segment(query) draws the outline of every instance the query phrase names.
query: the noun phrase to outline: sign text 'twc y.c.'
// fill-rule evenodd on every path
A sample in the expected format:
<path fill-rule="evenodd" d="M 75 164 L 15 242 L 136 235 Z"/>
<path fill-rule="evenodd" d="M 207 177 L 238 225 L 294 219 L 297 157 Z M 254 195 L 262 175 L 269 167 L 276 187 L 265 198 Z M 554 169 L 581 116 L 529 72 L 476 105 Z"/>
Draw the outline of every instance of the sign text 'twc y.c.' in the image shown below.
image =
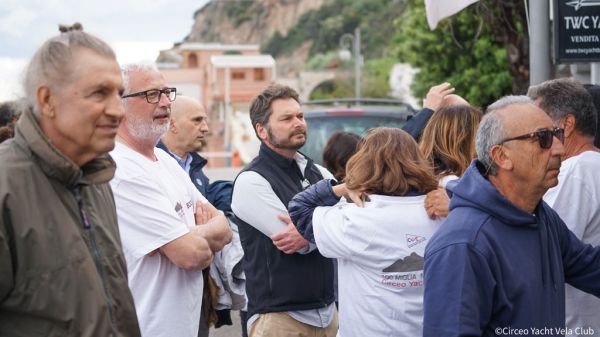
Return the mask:
<path fill-rule="evenodd" d="M 556 62 L 600 62 L 600 0 L 553 0 L 554 20 L 554 58 Z"/>

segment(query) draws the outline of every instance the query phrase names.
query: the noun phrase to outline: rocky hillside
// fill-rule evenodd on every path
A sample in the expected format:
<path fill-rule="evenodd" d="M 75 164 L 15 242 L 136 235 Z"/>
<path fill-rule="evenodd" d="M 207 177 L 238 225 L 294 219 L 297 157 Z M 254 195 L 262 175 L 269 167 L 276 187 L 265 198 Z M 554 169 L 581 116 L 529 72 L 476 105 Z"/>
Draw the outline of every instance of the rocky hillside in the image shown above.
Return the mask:
<path fill-rule="evenodd" d="M 277 78 L 294 78 L 312 58 L 329 53 L 336 53 L 339 48 L 339 38 L 345 33 L 353 33 L 356 27 L 360 27 L 362 39 L 361 52 L 366 60 L 387 57 L 391 37 L 395 31 L 394 19 L 406 8 L 406 2 L 402 0 L 212 0 L 194 14 L 195 22 L 190 33 L 183 42 L 236 44 L 259 44 L 263 53 L 270 54 L 277 59 Z M 166 50 L 158 60 L 163 62 L 170 61 Z"/>
<path fill-rule="evenodd" d="M 296 23 L 302 14 L 312 9 L 317 9 L 326 3 L 332 2 L 334 0 L 267 0 L 245 1 L 234 1 L 212 0 L 194 14 L 195 20 L 191 33 L 185 38 L 184 42 L 200 42 L 204 43 L 213 42 L 232 44 L 239 43 L 264 45 L 276 31 L 285 36 L 290 28 Z"/>

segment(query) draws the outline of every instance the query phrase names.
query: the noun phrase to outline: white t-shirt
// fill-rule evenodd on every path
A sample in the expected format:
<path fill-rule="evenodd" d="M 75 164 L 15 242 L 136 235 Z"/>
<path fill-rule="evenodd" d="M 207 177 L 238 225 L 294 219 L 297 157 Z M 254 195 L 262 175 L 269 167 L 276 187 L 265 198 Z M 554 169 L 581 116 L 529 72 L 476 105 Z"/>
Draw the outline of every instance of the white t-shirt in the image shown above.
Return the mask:
<path fill-rule="evenodd" d="M 186 270 L 178 267 L 165 256 L 159 253 L 149 258 L 147 254 L 188 233 L 188 227 L 196 226 L 194 216 L 196 201 L 207 202 L 175 160 L 162 150 L 155 148 L 154 152 L 158 160 L 154 162 L 126 146 L 117 142 L 114 150 L 110 153 L 117 165 L 115 177 L 110 183 L 114 194 L 123 249 L 127 264 L 129 286 L 133 295 L 142 336 L 183 336 L 196 337 L 198 333 L 203 287 L 202 272 Z"/>
<path fill-rule="evenodd" d="M 441 186 L 445 187 L 449 181 L 451 181 L 459 179 L 459 177 L 455 175 L 448 175 L 443 177 L 438 180 L 440 186 Z"/>
<path fill-rule="evenodd" d="M 424 207 L 425 196 L 409 197 L 399 197 L 372 195 L 363 209 L 343 201 L 332 207 L 317 207 L 313 215 L 313 227 L 316 244 L 322 255 L 331 258 L 338 258 L 339 336 L 421 336 L 423 317 L 423 279 L 424 249 L 431 236 L 443 222 L 439 219 L 429 220 Z"/>
<path fill-rule="evenodd" d="M 593 151 L 587 151 L 562 162 L 558 178 L 559 184 L 547 191 L 543 198 L 558 214 L 572 232 L 585 243 L 595 246 L 600 245 L 600 175 L 600 153 Z M 590 327 L 595 331 L 600 331 L 600 299 L 577 289 L 567 284 L 565 293 L 566 307 L 566 326 L 574 332 L 577 327 Z"/>

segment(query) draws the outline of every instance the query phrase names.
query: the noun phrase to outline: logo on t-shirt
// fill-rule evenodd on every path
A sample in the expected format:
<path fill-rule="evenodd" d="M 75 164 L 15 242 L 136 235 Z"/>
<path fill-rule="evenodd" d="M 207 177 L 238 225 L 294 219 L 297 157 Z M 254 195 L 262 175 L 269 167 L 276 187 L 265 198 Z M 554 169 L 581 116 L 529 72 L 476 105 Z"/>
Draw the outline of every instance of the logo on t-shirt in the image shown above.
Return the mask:
<path fill-rule="evenodd" d="M 424 286 L 423 279 L 423 275 L 424 259 L 414 251 L 410 255 L 396 261 L 388 267 L 382 270 L 382 284 L 396 288 L 403 288 L 422 287 Z"/>
<path fill-rule="evenodd" d="M 415 235 L 407 234 L 406 237 L 407 243 L 409 248 L 414 246 L 420 243 L 425 241 L 427 239 L 424 237 Z"/>
<path fill-rule="evenodd" d="M 179 202 L 177 202 L 175 206 L 175 210 L 176 212 L 182 220 L 185 220 L 185 213 L 183 209 L 182 204 Z"/>
<path fill-rule="evenodd" d="M 403 272 L 408 272 L 419 271 L 423 270 L 424 262 L 424 258 L 413 251 L 410 255 L 398 260 L 388 267 L 382 270 L 384 273 Z"/>

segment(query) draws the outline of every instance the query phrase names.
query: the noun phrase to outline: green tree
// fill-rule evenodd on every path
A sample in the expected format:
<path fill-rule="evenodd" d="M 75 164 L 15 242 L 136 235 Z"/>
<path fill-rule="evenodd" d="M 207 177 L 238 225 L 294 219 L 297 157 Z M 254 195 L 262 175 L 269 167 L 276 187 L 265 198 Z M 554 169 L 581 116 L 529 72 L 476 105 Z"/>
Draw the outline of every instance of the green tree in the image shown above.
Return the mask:
<path fill-rule="evenodd" d="M 398 59 L 420 69 L 419 73 L 415 75 L 412 89 L 415 96 L 424 97 L 431 86 L 448 81 L 456 88 L 456 93 L 462 96 L 472 104 L 483 108 L 502 96 L 513 93 L 522 93 L 522 84 L 514 86 L 511 66 L 515 61 L 522 62 L 523 57 L 529 58 L 527 53 L 520 53 L 516 60 L 510 60 L 506 47 L 514 36 L 523 36 L 522 27 L 519 23 L 520 16 L 512 16 L 519 8 L 503 6 L 510 1 L 490 0 L 483 0 L 451 17 L 441 21 L 436 30 L 430 31 L 426 19 L 423 0 L 408 0 L 409 5 L 406 11 L 396 19 L 397 33 L 394 39 Z M 524 43 L 521 38 L 519 48 L 523 48 Z M 528 86 L 528 70 L 525 79 Z"/>
<path fill-rule="evenodd" d="M 389 74 L 393 66 L 397 61 L 390 57 L 368 60 L 362 68 L 361 77 L 361 96 L 364 98 L 390 98 Z M 354 62 L 344 62 L 340 64 L 341 69 L 337 74 L 334 80 L 325 82 L 318 86 L 310 95 L 311 100 L 317 99 L 338 98 L 351 98 L 355 96 Z M 331 52 L 325 55 L 318 54 L 309 61 L 304 69 L 310 70 L 323 70 L 323 68 L 317 68 L 316 65 L 325 64 L 328 59 L 327 56 L 331 57 L 336 56 Z M 309 65 L 315 67 L 309 69 Z"/>
<path fill-rule="evenodd" d="M 225 10 L 228 17 L 233 20 L 234 24 L 236 28 L 240 26 L 243 22 L 251 20 L 252 18 L 261 14 L 264 10 L 264 6 L 260 3 L 256 3 L 250 0 L 242 0 L 240 1 L 225 3 Z"/>
<path fill-rule="evenodd" d="M 349 79 L 344 80 L 342 77 L 338 77 L 335 79 L 330 81 L 326 81 L 317 86 L 311 93 L 308 100 L 328 99 L 337 98 L 350 98 L 354 96 L 354 88 Z"/>
<path fill-rule="evenodd" d="M 406 8 L 406 1 L 400 0 L 332 0 L 319 8 L 308 11 L 300 16 L 297 23 L 284 35 L 277 31 L 261 49 L 262 53 L 268 53 L 275 57 L 285 55 L 291 55 L 300 45 L 309 40 L 313 41 L 309 54 L 310 58 L 303 69 L 314 71 L 336 69 L 338 73 L 335 80 L 327 82 L 316 88 L 311 95 L 311 99 L 329 98 L 354 97 L 354 61 L 343 61 L 338 58 L 338 54 L 340 37 L 345 33 L 354 34 L 355 28 L 359 27 L 361 31 L 361 53 L 366 61 L 362 71 L 361 92 L 363 97 L 383 98 L 388 97 L 390 92 L 389 81 L 389 72 L 396 60 L 388 57 L 390 41 L 396 30 L 393 21 Z"/>
<path fill-rule="evenodd" d="M 393 20 L 405 9 L 405 2 L 397 0 L 333 0 L 316 9 L 309 10 L 300 16 L 297 23 L 284 36 L 277 31 L 261 49 L 262 53 L 268 53 L 275 57 L 283 55 L 290 55 L 301 45 L 306 41 L 313 40 L 310 52 L 311 57 L 320 53 L 324 53 L 339 49 L 339 39 L 343 33 L 354 33 L 355 27 L 360 27 L 362 39 L 362 54 L 368 59 L 382 57 L 395 31 Z"/>

